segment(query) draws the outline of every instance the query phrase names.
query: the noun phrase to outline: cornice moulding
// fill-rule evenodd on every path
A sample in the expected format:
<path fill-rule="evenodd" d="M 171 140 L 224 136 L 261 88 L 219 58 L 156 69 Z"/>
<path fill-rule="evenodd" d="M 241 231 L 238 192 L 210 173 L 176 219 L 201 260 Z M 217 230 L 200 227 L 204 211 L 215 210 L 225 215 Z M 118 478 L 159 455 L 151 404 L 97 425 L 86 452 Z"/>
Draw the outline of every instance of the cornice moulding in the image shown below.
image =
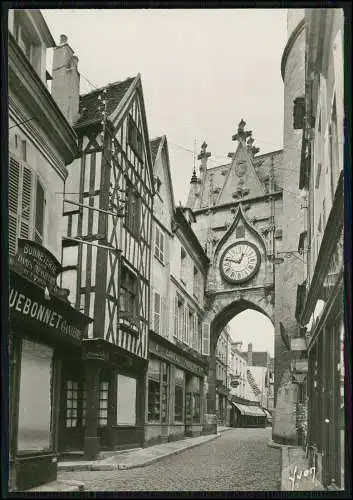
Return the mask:
<path fill-rule="evenodd" d="M 8 33 L 8 78 L 9 90 L 21 101 L 25 102 L 32 117 L 41 124 L 42 130 L 47 130 L 51 135 L 54 144 L 60 154 L 61 154 L 66 165 L 71 163 L 76 156 L 77 148 L 77 137 L 74 130 L 69 124 L 62 113 L 49 92 L 15 41 L 12 35 Z"/>

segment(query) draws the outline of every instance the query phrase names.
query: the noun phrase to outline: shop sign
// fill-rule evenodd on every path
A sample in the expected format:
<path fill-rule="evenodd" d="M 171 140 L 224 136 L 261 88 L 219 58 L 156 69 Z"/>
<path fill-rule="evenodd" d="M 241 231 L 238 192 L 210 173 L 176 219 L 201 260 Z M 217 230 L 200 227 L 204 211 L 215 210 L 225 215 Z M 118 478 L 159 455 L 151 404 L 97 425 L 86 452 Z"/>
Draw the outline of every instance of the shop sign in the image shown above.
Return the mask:
<path fill-rule="evenodd" d="M 39 244 L 33 241 L 25 239 L 18 239 L 18 249 L 17 253 L 14 257 L 12 263 L 13 267 L 16 272 L 43 289 L 47 288 L 51 294 L 55 295 L 59 298 L 68 300 L 69 290 L 59 288 L 57 284 L 57 277 L 62 271 L 62 266 L 55 257 L 45 248 Z"/>
<path fill-rule="evenodd" d="M 296 338 L 291 338 L 290 340 L 291 346 L 291 350 L 294 351 L 306 351 L 307 347 L 306 343 L 306 339 L 303 337 L 298 337 Z"/>
<path fill-rule="evenodd" d="M 84 359 L 96 360 L 105 361 L 106 359 L 106 353 L 104 352 L 98 351 L 100 352 L 86 352 L 84 355 Z"/>
<path fill-rule="evenodd" d="M 50 302 L 48 304 L 44 299 L 32 298 L 15 287 L 11 287 L 9 297 L 9 303 L 10 317 L 27 321 L 37 328 L 49 330 L 57 335 L 70 337 L 77 342 L 77 341 L 81 341 L 84 332 L 72 324 L 57 311 L 54 308 Z"/>
<path fill-rule="evenodd" d="M 178 365 L 186 370 L 194 373 L 203 377 L 204 373 L 204 369 L 200 366 L 175 352 L 170 350 L 167 348 L 157 343 L 152 340 L 149 340 L 149 351 L 153 354 Z"/>

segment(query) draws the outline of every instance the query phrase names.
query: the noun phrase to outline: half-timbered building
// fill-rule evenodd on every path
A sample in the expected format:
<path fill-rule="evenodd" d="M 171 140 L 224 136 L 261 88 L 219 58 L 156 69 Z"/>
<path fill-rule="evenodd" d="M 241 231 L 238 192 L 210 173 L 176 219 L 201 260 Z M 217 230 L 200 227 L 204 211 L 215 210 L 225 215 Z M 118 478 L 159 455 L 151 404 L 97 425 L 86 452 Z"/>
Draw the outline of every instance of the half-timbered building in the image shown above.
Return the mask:
<path fill-rule="evenodd" d="M 181 207 L 175 207 L 169 161 L 168 148 L 166 135 L 152 140 L 151 145 L 156 190 L 153 212 L 153 254 L 151 264 L 151 323 L 148 347 L 148 372 L 146 404 L 146 420 L 145 441 L 146 445 L 198 435 L 203 431 L 206 391 L 207 356 L 209 351 L 209 332 L 203 323 L 204 307 L 204 298 L 203 294 L 209 261 L 191 228 L 187 215 Z"/>
<path fill-rule="evenodd" d="M 147 365 L 147 349 L 149 318 L 149 293 L 153 180 L 150 149 L 140 74 L 132 78 L 110 84 L 80 97 L 78 114 L 74 126 L 79 140 L 79 155 L 70 166 L 64 197 L 63 262 L 68 271 L 64 276 L 67 281 L 64 285 L 76 289 L 72 304 L 94 318 L 83 344 L 83 352 L 80 358 L 68 356 L 63 371 L 62 423 L 60 444 L 62 453 L 73 451 L 83 452 L 87 458 L 95 458 L 101 450 L 140 446 L 143 440 L 145 376 Z M 65 63 L 66 40 L 64 39 L 53 65 L 59 68 Z M 62 100 L 62 108 L 66 106 L 65 95 Z"/>

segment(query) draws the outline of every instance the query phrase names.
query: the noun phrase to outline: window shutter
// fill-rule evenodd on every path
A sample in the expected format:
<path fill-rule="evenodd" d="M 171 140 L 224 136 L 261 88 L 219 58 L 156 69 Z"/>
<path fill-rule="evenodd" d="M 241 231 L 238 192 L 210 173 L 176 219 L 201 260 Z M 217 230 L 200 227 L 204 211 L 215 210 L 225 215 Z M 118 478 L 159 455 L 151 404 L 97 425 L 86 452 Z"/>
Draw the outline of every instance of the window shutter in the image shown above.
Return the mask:
<path fill-rule="evenodd" d="M 35 223 L 35 231 L 34 238 L 37 243 L 43 244 L 44 234 L 44 222 L 45 200 L 45 195 L 44 190 L 41 184 L 37 178 L 36 187 L 36 200 Z"/>
<path fill-rule="evenodd" d="M 9 218 L 9 255 L 12 256 L 16 253 L 17 248 L 18 226 L 18 213 L 19 197 L 20 175 L 20 166 L 18 162 L 14 159 L 10 157 L 9 174 L 8 196 Z"/>
<path fill-rule="evenodd" d="M 160 233 L 160 259 L 164 264 L 164 234 L 161 230 Z"/>
<path fill-rule="evenodd" d="M 202 327 L 202 354 L 208 356 L 210 355 L 210 324 L 208 323 L 203 322 Z"/>
<path fill-rule="evenodd" d="M 166 301 L 164 297 L 162 297 L 161 300 L 161 333 L 163 336 L 167 336 L 167 312 Z"/>
<path fill-rule="evenodd" d="M 197 336 L 198 330 L 198 318 L 197 314 L 194 314 L 193 317 L 193 348 L 196 350 L 198 350 L 198 334 Z"/>
<path fill-rule="evenodd" d="M 21 202 L 21 208 L 20 221 L 21 219 L 20 236 L 22 238 L 31 238 L 31 225 L 32 203 L 33 202 L 32 197 L 33 175 L 30 169 L 24 166 L 23 169 L 22 197 Z"/>
<path fill-rule="evenodd" d="M 188 345 L 189 343 L 189 331 L 188 312 L 188 308 L 186 304 L 185 303 L 184 310 L 184 340 Z"/>
<path fill-rule="evenodd" d="M 161 320 L 160 305 L 161 307 L 160 300 L 160 294 L 156 292 L 154 294 L 154 331 L 159 334 L 161 331 Z"/>
<path fill-rule="evenodd" d="M 178 307 L 178 299 L 175 295 L 174 300 L 174 336 L 177 338 L 179 338 L 179 326 Z"/>
<path fill-rule="evenodd" d="M 159 257 L 159 230 L 157 226 L 156 225 L 155 232 L 155 250 L 154 255 L 157 257 Z"/>

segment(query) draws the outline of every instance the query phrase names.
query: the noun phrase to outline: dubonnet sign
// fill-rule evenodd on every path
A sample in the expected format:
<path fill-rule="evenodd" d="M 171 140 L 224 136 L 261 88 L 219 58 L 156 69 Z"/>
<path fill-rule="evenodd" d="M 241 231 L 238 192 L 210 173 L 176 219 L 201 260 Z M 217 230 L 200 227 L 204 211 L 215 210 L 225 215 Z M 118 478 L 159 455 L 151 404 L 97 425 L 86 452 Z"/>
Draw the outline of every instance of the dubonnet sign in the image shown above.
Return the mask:
<path fill-rule="evenodd" d="M 59 288 L 57 284 L 57 277 L 62 271 L 61 265 L 55 257 L 45 248 L 33 241 L 25 239 L 18 239 L 18 251 L 13 260 L 13 267 L 15 271 L 23 276 L 43 289 L 47 288 L 50 293 L 61 299 L 68 300 L 69 290 L 65 289 Z"/>

